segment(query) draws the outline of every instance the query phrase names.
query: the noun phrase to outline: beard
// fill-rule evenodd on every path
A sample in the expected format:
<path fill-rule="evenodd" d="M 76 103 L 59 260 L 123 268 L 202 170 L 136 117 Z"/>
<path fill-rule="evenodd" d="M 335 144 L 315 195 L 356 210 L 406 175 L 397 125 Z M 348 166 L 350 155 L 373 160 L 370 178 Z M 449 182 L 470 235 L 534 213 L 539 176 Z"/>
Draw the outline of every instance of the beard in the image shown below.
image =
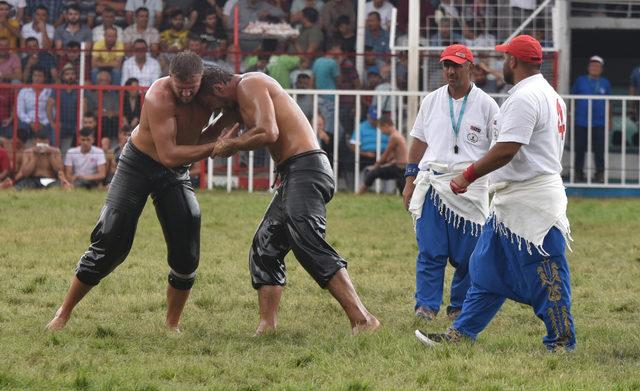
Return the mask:
<path fill-rule="evenodd" d="M 513 71 L 512 69 L 508 67 L 506 61 L 503 67 L 503 76 L 505 83 L 513 85 L 514 79 Z"/>

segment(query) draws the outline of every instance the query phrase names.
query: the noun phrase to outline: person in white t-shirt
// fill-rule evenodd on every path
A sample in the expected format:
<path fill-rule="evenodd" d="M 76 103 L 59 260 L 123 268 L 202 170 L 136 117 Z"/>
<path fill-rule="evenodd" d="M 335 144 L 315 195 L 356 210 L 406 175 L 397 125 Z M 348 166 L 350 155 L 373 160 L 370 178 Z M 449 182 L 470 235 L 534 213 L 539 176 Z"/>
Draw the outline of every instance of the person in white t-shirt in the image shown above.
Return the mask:
<path fill-rule="evenodd" d="M 571 307 L 570 275 L 565 250 L 570 231 L 566 212 L 567 200 L 560 173 L 566 125 L 566 105 L 562 99 L 541 75 L 542 51 L 540 43 L 531 36 L 520 35 L 503 45 L 496 46 L 496 50 L 505 53 L 503 71 L 506 83 L 515 84 L 493 122 L 493 145 L 487 154 L 469 166 L 462 174 L 455 177 L 450 184 L 453 192 L 463 195 L 477 179 L 490 174 L 490 181 L 495 192 L 491 204 L 491 216 L 485 225 L 470 261 L 471 286 L 464 301 L 462 311 L 445 334 L 426 334 L 416 329 L 416 337 L 426 345 L 433 346 L 443 342 L 456 342 L 466 337 L 475 340 L 477 336 L 489 323 L 507 298 L 531 306 L 536 314 L 545 324 L 548 333 L 542 340 L 549 351 L 565 350 L 570 352 L 575 348 L 576 340 Z"/>
<path fill-rule="evenodd" d="M 72 184 L 74 188 L 82 188 L 91 189 L 100 185 L 106 176 L 106 158 L 103 150 L 97 147 L 93 146 L 94 138 L 93 130 L 89 128 L 81 128 L 79 135 L 79 142 L 80 146 L 69 149 L 66 154 L 64 163 L 66 176 Z"/>
<path fill-rule="evenodd" d="M 53 41 L 55 30 L 53 25 L 46 23 L 49 16 L 48 10 L 45 6 L 41 5 L 34 10 L 32 21 L 24 25 L 23 26 L 21 31 L 22 47 L 24 47 L 27 39 L 33 37 L 37 39 L 40 48 L 45 49 L 50 49 L 53 45 Z"/>
<path fill-rule="evenodd" d="M 490 129 L 492 118 L 498 111 L 498 104 L 470 81 L 473 66 L 473 54 L 466 46 L 457 44 L 446 47 L 439 59 L 443 66 L 443 75 L 448 84 L 428 94 L 422 103 L 411 133 L 412 140 L 406 172 L 403 196 L 405 205 L 413 215 L 419 252 L 416 261 L 415 315 L 430 321 L 436 317 L 443 299 L 443 288 L 445 269 L 448 261 L 456 268 L 452 281 L 450 304 L 447 309 L 447 315 L 453 319 L 460 311 L 470 283 L 468 275 L 468 261 L 475 246 L 480 229 L 488 216 L 488 185 L 486 180 L 475 183 L 464 197 L 457 196 L 449 189 L 449 181 L 470 163 L 478 159 L 489 149 L 491 137 Z"/>

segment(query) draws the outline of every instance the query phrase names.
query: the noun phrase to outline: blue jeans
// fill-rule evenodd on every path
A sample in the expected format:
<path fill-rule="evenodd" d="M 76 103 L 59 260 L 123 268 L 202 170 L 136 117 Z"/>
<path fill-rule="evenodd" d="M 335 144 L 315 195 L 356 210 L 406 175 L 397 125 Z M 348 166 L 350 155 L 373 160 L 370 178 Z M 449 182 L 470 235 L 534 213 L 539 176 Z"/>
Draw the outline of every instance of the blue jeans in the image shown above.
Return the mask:
<path fill-rule="evenodd" d="M 542 342 L 551 350 L 560 344 L 570 350 L 574 348 L 576 342 L 574 325 L 571 313 L 571 296 L 569 267 L 565 255 L 565 241 L 561 232 L 555 227 L 551 228 L 544 239 L 543 246 L 549 257 L 542 256 L 535 248 L 530 255 L 524 247 L 519 251 L 517 243 L 512 243 L 509 237 L 495 231 L 492 218 L 485 225 L 470 262 L 471 287 L 467 293 L 461 312 L 453 324 L 454 329 L 475 340 L 477 336 L 489 323 L 507 298 L 531 306 L 536 316 L 545 322 L 547 333 Z"/>
<path fill-rule="evenodd" d="M 591 150 L 594 155 L 595 166 L 596 172 L 604 172 L 604 155 L 606 140 L 605 142 L 604 130 L 605 130 L 603 126 L 592 126 L 592 141 Z M 576 126 L 575 131 L 575 170 L 581 173 L 584 169 L 585 156 L 588 148 L 588 128 Z"/>
<path fill-rule="evenodd" d="M 478 238 L 472 235 L 471 223 L 466 221 L 457 228 L 451 223 L 447 223 L 445 215 L 441 215 L 431 196 L 433 189 L 431 188 L 427 193 L 423 206 L 421 218 L 416 221 L 416 235 L 419 251 L 416 262 L 416 290 L 415 295 L 416 303 L 415 308 L 422 307 L 438 312 L 443 300 L 443 289 L 445 270 L 448 261 L 456 269 L 451 284 L 450 309 L 460 309 L 470 285 L 470 279 L 468 273 L 468 263 Z"/>

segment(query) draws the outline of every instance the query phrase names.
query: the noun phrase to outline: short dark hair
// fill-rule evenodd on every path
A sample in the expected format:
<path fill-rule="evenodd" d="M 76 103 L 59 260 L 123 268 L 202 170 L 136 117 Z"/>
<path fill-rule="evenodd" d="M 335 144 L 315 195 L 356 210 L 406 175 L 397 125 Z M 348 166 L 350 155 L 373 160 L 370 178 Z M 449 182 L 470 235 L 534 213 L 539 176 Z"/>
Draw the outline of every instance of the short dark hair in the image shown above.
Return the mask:
<path fill-rule="evenodd" d="M 170 15 L 169 15 L 171 19 L 172 19 L 177 16 L 184 16 L 184 14 L 182 10 L 180 9 L 175 9 L 171 11 Z"/>
<path fill-rule="evenodd" d="M 83 114 L 84 119 L 85 118 L 92 118 L 97 119 L 97 117 L 95 113 L 90 111 L 88 111 Z"/>
<path fill-rule="evenodd" d="M 31 70 L 31 77 L 33 77 L 33 75 L 35 72 L 39 72 L 43 73 L 46 77 L 46 69 L 42 66 L 33 66 Z"/>
<path fill-rule="evenodd" d="M 342 25 L 350 25 L 350 17 L 347 15 L 341 15 L 336 19 L 335 26 L 337 28 Z"/>
<path fill-rule="evenodd" d="M 69 41 L 66 46 L 68 48 L 80 48 L 81 46 L 79 42 L 75 41 Z"/>
<path fill-rule="evenodd" d="M 93 129 L 86 127 L 82 127 L 84 128 L 81 128 L 79 133 L 81 137 L 93 137 L 94 133 Z"/>
<path fill-rule="evenodd" d="M 205 93 L 209 93 L 213 90 L 213 85 L 220 83 L 226 83 L 230 81 L 233 76 L 233 73 L 229 72 L 223 68 L 217 65 L 209 65 L 204 68 L 203 75 L 201 85 L 201 90 L 207 92 Z"/>
<path fill-rule="evenodd" d="M 393 126 L 394 124 L 394 123 L 391 117 L 387 115 L 383 115 L 379 120 L 379 124 L 382 125 L 389 125 Z"/>
<path fill-rule="evenodd" d="M 47 7 L 43 5 L 40 5 L 38 6 L 34 9 L 34 14 L 35 16 L 35 12 L 39 10 L 44 10 L 48 15 L 49 11 Z"/>
<path fill-rule="evenodd" d="M 196 53 L 185 51 L 176 54 L 171 60 L 169 68 L 169 74 L 181 81 L 186 81 L 192 78 L 192 77 L 203 73 L 203 63 L 201 58 Z"/>
<path fill-rule="evenodd" d="M 120 127 L 119 132 L 124 133 L 131 133 L 132 131 L 132 130 L 131 126 L 127 124 L 123 124 L 121 128 Z"/>
<path fill-rule="evenodd" d="M 41 129 L 36 133 L 35 138 L 40 139 L 50 139 L 50 136 L 49 131 L 48 131 L 45 129 Z"/>
<path fill-rule="evenodd" d="M 66 8 L 67 12 L 69 10 L 74 10 L 80 13 L 81 11 L 79 5 L 76 3 L 70 3 Z"/>
<path fill-rule="evenodd" d="M 148 46 L 147 41 L 141 38 L 139 38 L 137 39 L 133 42 L 133 46 L 134 45 L 138 43 L 144 43 L 147 48 Z"/>
<path fill-rule="evenodd" d="M 146 7 L 140 7 L 135 10 L 135 16 L 138 16 L 140 12 L 147 11 L 145 12 L 149 13 L 149 9 Z"/>
<path fill-rule="evenodd" d="M 29 37 L 25 40 L 25 44 L 29 42 L 33 41 L 37 42 L 39 47 L 39 42 L 38 42 L 37 38 L 33 37 Z"/>
<path fill-rule="evenodd" d="M 367 16 L 374 16 L 379 20 L 377 21 L 381 21 L 381 17 L 379 12 L 375 11 L 371 11 L 373 12 L 369 12 Z"/>
<path fill-rule="evenodd" d="M 314 8 L 310 7 L 307 7 L 302 10 L 302 16 L 312 23 L 316 23 L 318 19 L 319 15 L 318 11 Z"/>

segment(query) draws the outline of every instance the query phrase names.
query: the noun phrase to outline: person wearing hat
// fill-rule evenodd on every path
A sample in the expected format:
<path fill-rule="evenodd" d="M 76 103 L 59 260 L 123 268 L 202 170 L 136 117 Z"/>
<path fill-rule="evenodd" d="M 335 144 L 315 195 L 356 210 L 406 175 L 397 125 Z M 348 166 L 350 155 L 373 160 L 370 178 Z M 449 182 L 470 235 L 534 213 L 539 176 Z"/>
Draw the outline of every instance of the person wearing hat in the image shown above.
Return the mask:
<path fill-rule="evenodd" d="M 605 116 L 606 105 L 605 100 L 584 100 L 576 100 L 575 113 L 575 129 L 574 133 L 575 141 L 575 181 L 580 182 L 585 182 L 584 165 L 585 157 L 588 147 L 588 141 L 589 127 L 591 127 L 591 151 L 594 152 L 596 171 L 592 181 L 600 183 L 604 182 L 604 154 L 606 142 L 605 137 Z M 600 56 L 594 55 L 589 60 L 586 75 L 579 76 L 573 84 L 571 93 L 575 95 L 611 95 L 611 85 L 608 80 L 602 76 L 604 61 Z M 589 124 L 589 105 L 591 105 L 591 121 Z"/>
<path fill-rule="evenodd" d="M 349 145 L 350 150 L 355 153 L 356 151 L 356 145 L 359 144 L 359 168 L 362 169 L 375 164 L 378 149 L 377 145 L 378 125 L 378 111 L 376 105 L 370 105 L 367 111 L 367 119 L 359 124 L 359 143 L 357 140 L 357 131 L 354 131 L 351 137 Z M 389 138 L 386 134 L 381 134 L 380 143 L 380 154 L 387 148 Z"/>
<path fill-rule="evenodd" d="M 549 351 L 571 351 L 575 348 L 576 340 L 571 307 L 571 295 L 569 269 L 565 253 L 566 242 L 570 237 L 569 222 L 566 215 L 567 199 L 561 176 L 561 158 L 566 130 L 566 104 L 539 72 L 542 61 L 542 48 L 538 41 L 527 35 L 520 35 L 503 45 L 496 46 L 497 51 L 505 53 L 503 71 L 506 82 L 514 85 L 493 121 L 493 146 L 483 157 L 470 165 L 450 182 L 450 187 L 454 193 L 464 196 L 478 180 L 484 180 L 489 173 L 494 194 L 491 203 L 491 216 L 484 226 L 469 264 L 471 284 L 462 307 L 462 311 L 447 331 L 441 334 L 429 334 L 416 330 L 415 335 L 426 346 L 435 346 L 444 342 L 456 342 L 466 339 L 475 340 L 480 332 L 489 324 L 507 298 L 531 306 L 536 316 L 545 322 L 547 334 L 542 341 Z"/>
<path fill-rule="evenodd" d="M 411 139 L 403 197 L 404 205 L 411 213 L 414 220 L 418 251 L 416 269 L 415 316 L 431 321 L 435 318 L 443 301 L 443 289 L 445 269 L 448 262 L 456 268 L 451 285 L 451 295 L 446 315 L 453 319 L 459 312 L 470 284 L 468 274 L 468 262 L 483 224 L 488 216 L 488 184 L 486 179 L 476 182 L 463 197 L 456 196 L 449 187 L 449 181 L 470 163 L 478 159 L 489 149 L 491 138 L 490 128 L 492 119 L 499 109 L 495 101 L 470 81 L 474 58 L 468 47 L 458 44 L 445 47 L 440 57 L 445 85 L 427 95 L 422 102 L 414 125 L 410 133 Z"/>

